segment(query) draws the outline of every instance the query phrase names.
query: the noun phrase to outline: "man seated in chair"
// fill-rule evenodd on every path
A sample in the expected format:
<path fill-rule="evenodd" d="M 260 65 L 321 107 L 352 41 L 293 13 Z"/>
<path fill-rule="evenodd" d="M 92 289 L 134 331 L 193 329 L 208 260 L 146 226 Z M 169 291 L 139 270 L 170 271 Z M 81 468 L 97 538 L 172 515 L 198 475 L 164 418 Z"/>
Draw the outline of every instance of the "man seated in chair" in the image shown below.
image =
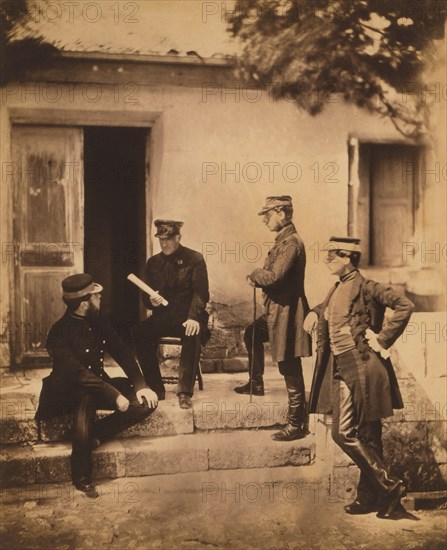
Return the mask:
<path fill-rule="evenodd" d="M 74 413 L 74 420 L 71 462 L 72 481 L 76 488 L 92 499 L 99 496 L 91 480 L 92 466 L 92 450 L 124 429 L 148 417 L 158 405 L 157 395 L 147 387 L 135 358 L 107 320 L 100 315 L 100 307 L 102 286 L 94 282 L 91 275 L 83 273 L 70 276 L 62 280 L 63 300 L 67 307 L 66 312 L 50 329 L 46 345 L 53 362 L 52 373 L 44 379 L 36 417 L 38 421 Z M 128 377 L 109 377 L 104 368 L 104 355 L 106 350 L 123 369 Z M 96 421 L 96 409 L 116 410 L 113 414 Z"/>
<path fill-rule="evenodd" d="M 156 235 L 159 239 L 161 251 L 147 260 L 144 279 L 147 284 L 159 293 L 160 297 L 152 298 L 143 294 L 143 301 L 150 314 L 147 319 L 138 325 L 135 332 L 135 341 L 138 358 L 147 383 L 157 394 L 160 400 L 165 399 L 165 390 L 160 371 L 157 354 L 158 341 L 162 336 L 181 337 L 182 350 L 180 360 L 177 392 L 180 408 L 191 408 L 194 386 L 200 355 L 201 344 L 206 341 L 208 334 L 207 326 L 208 316 L 205 308 L 209 299 L 209 285 L 206 265 L 202 254 L 180 245 L 181 238 L 180 229 L 184 222 L 169 220 L 156 220 L 154 223 L 157 229 Z M 162 305 L 163 298 L 169 302 L 167 306 Z"/>

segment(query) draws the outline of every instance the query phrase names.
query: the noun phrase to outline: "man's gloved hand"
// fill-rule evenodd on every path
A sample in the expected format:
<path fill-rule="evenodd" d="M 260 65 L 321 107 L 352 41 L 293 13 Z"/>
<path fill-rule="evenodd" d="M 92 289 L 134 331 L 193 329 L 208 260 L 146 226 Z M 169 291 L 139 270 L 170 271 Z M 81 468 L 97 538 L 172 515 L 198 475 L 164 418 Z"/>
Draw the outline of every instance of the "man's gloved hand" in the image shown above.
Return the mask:
<path fill-rule="evenodd" d="M 159 295 L 157 290 L 157 296 L 150 296 L 150 300 L 153 307 L 157 307 L 161 306 L 163 301 L 163 297 Z"/>
<path fill-rule="evenodd" d="M 384 359 L 388 359 L 390 356 L 390 352 L 384 348 L 380 345 L 377 339 L 378 335 L 371 330 L 372 329 L 367 329 L 365 333 L 365 335 L 368 341 L 368 345 L 376 352 L 380 354 Z"/>
<path fill-rule="evenodd" d="M 123 413 L 127 411 L 129 406 L 129 401 L 124 395 L 120 394 L 116 399 L 116 406 L 118 410 L 118 411 L 123 412 Z"/>
<path fill-rule="evenodd" d="M 306 332 L 310 334 L 316 330 L 318 322 L 318 316 L 316 312 L 312 311 L 310 312 L 309 312 L 305 319 L 303 323 L 303 327 Z"/>
<path fill-rule="evenodd" d="M 183 324 L 185 328 L 185 332 L 186 336 L 193 336 L 199 334 L 200 330 L 200 326 L 199 322 L 191 319 L 187 319 Z"/>
<path fill-rule="evenodd" d="M 246 279 L 248 283 L 251 287 L 256 287 L 256 285 L 254 281 L 252 280 L 250 275 L 249 274 L 246 278 Z"/>
<path fill-rule="evenodd" d="M 148 388 L 143 388 L 136 392 L 136 395 L 140 404 L 144 405 L 144 399 L 146 400 L 147 404 L 147 406 L 154 409 L 157 407 L 158 403 L 158 397 L 156 393 L 150 389 Z"/>

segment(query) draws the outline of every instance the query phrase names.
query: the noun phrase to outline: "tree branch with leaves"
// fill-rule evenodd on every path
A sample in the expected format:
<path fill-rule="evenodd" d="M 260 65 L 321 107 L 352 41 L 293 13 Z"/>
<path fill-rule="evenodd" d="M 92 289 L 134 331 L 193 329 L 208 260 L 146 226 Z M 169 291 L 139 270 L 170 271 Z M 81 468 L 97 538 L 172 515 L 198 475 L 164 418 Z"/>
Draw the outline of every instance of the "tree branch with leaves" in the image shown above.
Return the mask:
<path fill-rule="evenodd" d="M 42 36 L 38 35 L 30 28 L 29 23 L 31 17 L 28 0 L 0 0 L 0 84 L 13 80 L 19 80 L 23 78 L 27 67 L 32 66 L 35 62 L 46 60 L 57 51 L 56 47 L 46 42 Z M 45 9 L 47 0 L 32 5 L 34 10 Z"/>
<path fill-rule="evenodd" d="M 322 112 L 330 95 L 337 94 L 347 102 L 389 119 L 400 133 L 409 138 L 416 139 L 427 133 L 426 123 L 428 106 L 421 94 L 404 94 L 411 87 L 417 89 L 423 86 L 424 70 L 432 60 L 431 47 L 435 40 L 442 38 L 447 10 L 446 2 L 438 0 L 422 0 L 418 3 L 391 0 L 238 0 L 229 19 L 229 32 L 240 40 L 243 48 L 239 63 L 240 76 L 248 83 L 269 89 L 273 98 L 294 100 L 299 108 L 312 115 Z"/>

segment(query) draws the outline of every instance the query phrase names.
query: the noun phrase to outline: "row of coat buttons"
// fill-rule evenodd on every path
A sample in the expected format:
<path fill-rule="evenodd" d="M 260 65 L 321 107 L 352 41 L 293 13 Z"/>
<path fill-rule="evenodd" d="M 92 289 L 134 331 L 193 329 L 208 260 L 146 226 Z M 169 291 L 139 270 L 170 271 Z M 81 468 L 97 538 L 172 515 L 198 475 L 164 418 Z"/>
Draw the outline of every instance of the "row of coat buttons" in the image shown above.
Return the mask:
<path fill-rule="evenodd" d="M 91 349 L 87 348 L 86 347 L 85 352 L 89 353 L 87 352 L 90 352 L 90 350 Z M 103 339 L 102 344 L 104 344 L 107 342 L 104 340 Z M 99 350 L 103 353 L 104 351 L 103 349 Z"/>
<path fill-rule="evenodd" d="M 89 353 L 91 349 L 87 348 L 85 350 L 86 353 Z M 101 354 L 104 354 L 104 350 L 102 348 L 100 351 Z M 101 356 L 100 361 L 102 364 L 104 360 Z M 99 376 L 101 377 L 103 376 L 103 372 L 101 372 Z M 91 365 L 89 365 L 88 368 L 90 370 L 92 369 Z M 104 340 L 101 342 L 104 344 L 107 342 Z M 102 366 L 101 369 L 102 371 Z"/>
<path fill-rule="evenodd" d="M 101 372 L 100 376 L 102 376 L 102 374 L 104 371 L 102 367 L 101 368 Z M 90 365 L 87 367 L 90 371 L 92 368 L 92 366 Z"/>

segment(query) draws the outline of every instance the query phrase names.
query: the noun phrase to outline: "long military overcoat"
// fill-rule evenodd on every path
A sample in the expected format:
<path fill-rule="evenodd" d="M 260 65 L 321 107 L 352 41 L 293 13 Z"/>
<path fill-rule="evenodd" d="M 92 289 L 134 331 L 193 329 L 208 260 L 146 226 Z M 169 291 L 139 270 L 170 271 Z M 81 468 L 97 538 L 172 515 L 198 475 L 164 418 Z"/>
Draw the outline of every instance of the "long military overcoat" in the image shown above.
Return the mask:
<path fill-rule="evenodd" d="M 303 326 L 304 319 L 309 310 L 304 288 L 306 257 L 304 243 L 298 234 L 294 225 L 290 223 L 281 230 L 276 237 L 274 245 L 269 252 L 263 268 L 259 268 L 253 271 L 250 276 L 251 280 L 263 290 L 265 311 L 267 321 L 273 361 L 279 362 L 297 357 L 311 356 L 312 350 L 310 336 L 304 331 Z"/>

